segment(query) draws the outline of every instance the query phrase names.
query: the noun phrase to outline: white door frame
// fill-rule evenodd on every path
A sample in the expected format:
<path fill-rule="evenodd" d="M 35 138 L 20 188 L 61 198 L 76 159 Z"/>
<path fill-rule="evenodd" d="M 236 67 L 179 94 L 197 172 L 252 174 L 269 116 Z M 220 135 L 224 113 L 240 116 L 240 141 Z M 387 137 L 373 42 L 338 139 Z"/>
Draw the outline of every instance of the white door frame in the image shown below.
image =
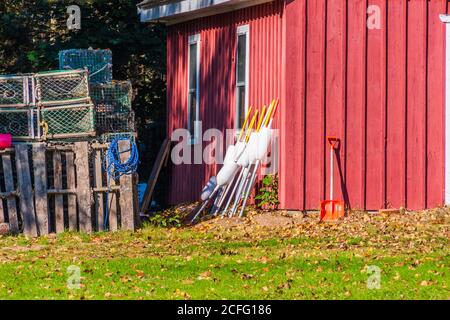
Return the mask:
<path fill-rule="evenodd" d="M 445 190 L 444 201 L 445 205 L 450 205 L 450 15 L 441 14 L 440 17 L 441 21 L 446 24 L 446 33 L 445 38 L 446 42 L 445 65 Z"/>

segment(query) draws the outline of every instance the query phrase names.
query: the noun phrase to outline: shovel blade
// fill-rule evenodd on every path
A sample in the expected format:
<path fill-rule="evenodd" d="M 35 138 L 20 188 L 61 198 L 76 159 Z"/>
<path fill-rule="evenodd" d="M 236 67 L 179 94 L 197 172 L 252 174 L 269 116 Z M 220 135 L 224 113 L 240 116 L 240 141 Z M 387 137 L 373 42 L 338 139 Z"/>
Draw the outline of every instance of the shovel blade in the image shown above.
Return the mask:
<path fill-rule="evenodd" d="M 345 214 L 345 207 L 344 202 L 337 200 L 325 200 L 321 202 L 320 222 L 321 221 L 335 221 L 339 219 L 344 218 Z"/>

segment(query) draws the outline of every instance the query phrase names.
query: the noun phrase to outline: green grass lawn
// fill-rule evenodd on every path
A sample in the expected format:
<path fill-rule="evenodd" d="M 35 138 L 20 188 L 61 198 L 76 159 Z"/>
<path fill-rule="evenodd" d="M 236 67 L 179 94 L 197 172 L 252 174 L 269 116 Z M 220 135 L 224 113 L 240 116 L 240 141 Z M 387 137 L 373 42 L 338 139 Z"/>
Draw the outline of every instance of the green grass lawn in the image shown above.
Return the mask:
<path fill-rule="evenodd" d="M 0 237 L 0 298 L 5 299 L 450 299 L 450 251 L 449 246 L 450 224 L 449 213 L 441 210 L 392 216 L 371 215 L 364 213 L 355 213 L 345 222 L 337 224 L 318 224 L 315 217 L 287 217 L 269 214 L 255 215 L 238 222 L 234 220 L 217 220 L 205 222 L 195 227 L 175 229 L 166 229 L 147 226 L 135 233 L 126 232 L 102 233 L 91 235 L 68 233 L 29 240 L 22 237 Z M 79 289 L 68 289 L 67 284 L 69 275 L 67 268 L 72 265 L 80 268 L 81 284 Z M 367 272 L 367 266 L 377 266 L 380 271 L 380 289 L 368 289 L 367 282 L 371 274 Z"/>

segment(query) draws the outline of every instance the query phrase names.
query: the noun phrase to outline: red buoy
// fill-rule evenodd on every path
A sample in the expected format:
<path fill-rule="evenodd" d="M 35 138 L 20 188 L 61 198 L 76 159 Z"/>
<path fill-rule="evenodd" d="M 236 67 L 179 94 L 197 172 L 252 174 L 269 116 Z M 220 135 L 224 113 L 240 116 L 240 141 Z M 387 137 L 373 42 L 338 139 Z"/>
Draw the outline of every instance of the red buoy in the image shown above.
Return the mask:
<path fill-rule="evenodd" d="M 0 134 L 0 149 L 4 149 L 12 147 L 12 135 L 10 134 Z"/>

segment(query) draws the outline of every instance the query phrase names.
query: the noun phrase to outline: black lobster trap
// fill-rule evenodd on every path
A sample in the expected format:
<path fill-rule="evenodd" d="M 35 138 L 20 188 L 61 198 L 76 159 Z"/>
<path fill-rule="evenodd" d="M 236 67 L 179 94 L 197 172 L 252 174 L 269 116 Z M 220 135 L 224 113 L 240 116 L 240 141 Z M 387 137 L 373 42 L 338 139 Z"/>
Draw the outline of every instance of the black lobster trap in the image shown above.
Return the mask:
<path fill-rule="evenodd" d="M 133 96 L 131 83 L 128 81 L 115 81 L 109 84 L 92 84 L 90 87 L 90 94 L 95 107 L 96 128 L 98 134 L 113 133 L 133 132 L 136 130 L 134 113 L 132 109 L 132 102 Z"/>

